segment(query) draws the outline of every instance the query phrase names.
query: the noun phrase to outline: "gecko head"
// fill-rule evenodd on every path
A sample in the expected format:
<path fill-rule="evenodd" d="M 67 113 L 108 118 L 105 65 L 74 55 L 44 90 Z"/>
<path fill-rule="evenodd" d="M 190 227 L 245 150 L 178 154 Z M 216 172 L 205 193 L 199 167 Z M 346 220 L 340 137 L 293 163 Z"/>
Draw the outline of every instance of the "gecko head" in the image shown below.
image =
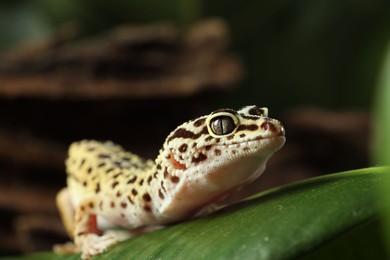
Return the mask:
<path fill-rule="evenodd" d="M 164 151 L 166 156 L 169 172 L 173 172 L 178 176 L 184 177 L 189 181 L 200 183 L 207 182 L 210 188 L 221 189 L 230 189 L 256 179 L 264 170 L 267 160 L 275 152 L 281 148 L 285 142 L 285 132 L 281 123 L 277 120 L 268 117 L 268 109 L 255 106 L 246 106 L 237 111 L 232 109 L 219 109 L 208 115 L 184 123 L 169 135 L 164 145 Z"/>

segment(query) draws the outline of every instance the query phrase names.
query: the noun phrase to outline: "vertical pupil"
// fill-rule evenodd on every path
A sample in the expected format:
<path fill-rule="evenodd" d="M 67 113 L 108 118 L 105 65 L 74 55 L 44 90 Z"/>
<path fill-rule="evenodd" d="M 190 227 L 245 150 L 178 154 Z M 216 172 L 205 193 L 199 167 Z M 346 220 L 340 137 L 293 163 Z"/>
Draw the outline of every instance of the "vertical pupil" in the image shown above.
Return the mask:
<path fill-rule="evenodd" d="M 233 119 L 227 116 L 222 116 L 216 118 L 212 121 L 211 126 L 213 132 L 218 135 L 223 135 L 231 133 L 234 129 L 234 123 Z"/>
<path fill-rule="evenodd" d="M 221 127 L 223 133 L 225 133 L 223 134 L 228 133 L 229 127 L 229 123 L 230 123 L 228 119 L 227 118 L 223 118 L 221 121 Z"/>
<path fill-rule="evenodd" d="M 218 128 L 219 128 L 221 133 L 223 134 L 225 133 L 224 129 L 226 128 L 225 124 L 226 124 L 224 119 L 220 118 L 222 119 L 217 120 L 218 122 Z"/>

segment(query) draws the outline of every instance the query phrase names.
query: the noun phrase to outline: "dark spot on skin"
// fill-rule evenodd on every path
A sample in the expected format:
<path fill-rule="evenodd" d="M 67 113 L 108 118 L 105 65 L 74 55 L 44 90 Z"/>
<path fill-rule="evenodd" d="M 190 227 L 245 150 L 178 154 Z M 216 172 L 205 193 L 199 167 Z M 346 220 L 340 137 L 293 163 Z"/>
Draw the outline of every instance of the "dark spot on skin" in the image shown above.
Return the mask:
<path fill-rule="evenodd" d="M 81 206 L 80 209 L 82 211 L 84 211 L 85 210 L 84 206 Z"/>
<path fill-rule="evenodd" d="M 149 176 L 147 180 L 148 185 L 150 185 L 151 182 L 153 178 L 151 177 L 153 176 Z"/>
<path fill-rule="evenodd" d="M 99 206 L 99 208 L 102 212 L 103 202 L 104 201 L 100 201 Z"/>
<path fill-rule="evenodd" d="M 220 142 L 220 139 L 216 138 L 218 139 L 215 139 L 215 142 L 218 143 Z"/>
<path fill-rule="evenodd" d="M 155 177 L 153 178 L 157 178 L 158 172 L 155 172 L 153 176 Z"/>
<path fill-rule="evenodd" d="M 199 127 L 204 124 L 204 123 L 206 119 L 204 118 L 199 118 L 201 119 L 197 119 L 194 123 L 195 128 L 196 127 Z"/>
<path fill-rule="evenodd" d="M 242 124 L 238 127 L 237 131 L 244 131 L 242 130 L 254 131 L 258 130 L 258 126 L 254 124 L 248 125 Z"/>
<path fill-rule="evenodd" d="M 208 151 L 213 147 L 210 145 L 208 145 L 204 147 L 206 151 Z"/>
<path fill-rule="evenodd" d="M 203 161 L 207 159 L 207 156 L 202 153 L 200 153 L 196 159 L 196 157 L 192 157 L 191 162 L 193 163 L 197 163 Z"/>
<path fill-rule="evenodd" d="M 138 193 L 135 189 L 132 189 L 132 193 L 135 197 Z"/>
<path fill-rule="evenodd" d="M 99 193 L 100 191 L 100 183 L 98 183 L 96 184 L 95 193 Z"/>
<path fill-rule="evenodd" d="M 192 148 L 196 148 L 197 144 L 197 142 L 194 142 L 192 146 Z"/>
<path fill-rule="evenodd" d="M 80 163 L 79 168 L 80 169 L 84 164 L 86 160 L 83 158 Z"/>
<path fill-rule="evenodd" d="M 169 174 L 168 173 L 167 168 L 165 168 L 164 173 L 164 178 L 167 178 Z"/>
<path fill-rule="evenodd" d="M 161 199 L 164 199 L 164 195 L 161 190 L 160 188 L 158 194 Z"/>
<path fill-rule="evenodd" d="M 241 135 L 240 133 L 240 138 L 244 138 L 246 136 L 243 132 Z"/>
<path fill-rule="evenodd" d="M 77 233 L 77 236 L 82 236 L 86 234 L 86 232 L 81 232 Z"/>
<path fill-rule="evenodd" d="M 117 167 L 122 169 L 123 167 L 121 163 L 122 162 L 115 161 L 114 163 L 115 167 L 116 165 Z"/>
<path fill-rule="evenodd" d="M 149 193 L 145 193 L 142 198 L 143 198 L 144 201 L 149 202 L 151 201 L 151 195 L 150 197 Z"/>
<path fill-rule="evenodd" d="M 110 158 L 110 155 L 108 154 L 100 154 L 97 156 L 101 159 L 105 159 Z"/>
<path fill-rule="evenodd" d="M 201 135 L 209 133 L 208 132 L 207 127 L 204 127 L 200 132 L 196 134 L 183 128 L 180 128 L 175 131 L 168 139 L 167 141 L 169 142 L 174 139 L 176 138 L 193 139 L 198 139 Z"/>
<path fill-rule="evenodd" d="M 114 171 L 114 168 L 110 168 L 106 170 L 107 175 L 108 174 L 112 171 Z"/>
<path fill-rule="evenodd" d="M 127 184 L 131 184 L 135 183 L 135 182 L 137 179 L 137 177 L 135 176 L 127 182 Z"/>
<path fill-rule="evenodd" d="M 134 204 L 134 203 L 130 196 L 127 197 L 130 203 L 133 204 Z"/>
<path fill-rule="evenodd" d="M 120 172 L 116 174 L 112 177 L 115 179 L 123 173 Z"/>
<path fill-rule="evenodd" d="M 232 150 L 232 154 L 235 155 L 237 151 L 236 150 Z"/>
<path fill-rule="evenodd" d="M 92 170 L 92 168 L 90 166 L 87 170 L 87 173 L 90 174 L 91 174 Z"/>
<path fill-rule="evenodd" d="M 113 190 L 119 183 L 120 182 L 115 181 L 117 182 L 113 182 L 112 185 Z"/>
<path fill-rule="evenodd" d="M 165 157 L 168 159 L 170 159 L 171 158 L 171 154 L 169 154 Z"/>
<path fill-rule="evenodd" d="M 158 170 L 161 170 L 161 165 L 159 164 L 156 166 Z"/>
<path fill-rule="evenodd" d="M 244 147 L 243 150 L 245 151 L 249 151 L 250 150 L 249 147 Z"/>
<path fill-rule="evenodd" d="M 227 140 L 230 140 L 234 138 L 234 135 L 231 135 L 227 137 Z"/>
<path fill-rule="evenodd" d="M 123 218 L 125 218 L 125 215 L 122 213 L 119 215 Z"/>
<path fill-rule="evenodd" d="M 120 191 L 119 190 L 116 194 L 117 197 L 120 197 L 122 195 Z"/>
<path fill-rule="evenodd" d="M 123 202 L 120 204 L 121 208 L 125 209 L 127 207 L 127 203 Z"/>
<path fill-rule="evenodd" d="M 95 147 L 88 147 L 87 150 L 88 151 L 90 152 L 95 151 Z"/>
<path fill-rule="evenodd" d="M 250 120 L 257 120 L 260 118 L 258 116 L 254 116 L 240 115 L 244 118 Z"/>
<path fill-rule="evenodd" d="M 179 151 L 183 153 L 187 151 L 188 145 L 186 144 L 182 144 L 178 149 Z"/>
<path fill-rule="evenodd" d="M 140 186 L 142 186 L 144 182 L 144 179 L 141 179 L 139 183 Z"/>
<path fill-rule="evenodd" d="M 207 142 L 213 139 L 213 137 L 211 136 L 209 136 L 205 138 L 205 142 Z"/>
<path fill-rule="evenodd" d="M 264 114 L 265 111 L 262 109 L 257 107 L 253 107 L 247 112 L 251 115 L 260 116 L 264 116 L 265 112 Z"/>
<path fill-rule="evenodd" d="M 113 201 L 112 200 L 110 204 L 111 208 L 115 208 L 115 202 Z"/>
<path fill-rule="evenodd" d="M 161 187 L 164 191 L 166 193 L 167 192 L 164 186 L 164 182 L 162 180 L 161 182 Z"/>
<path fill-rule="evenodd" d="M 223 109 L 219 109 L 212 112 L 211 114 L 213 114 L 221 112 L 225 112 L 230 113 L 234 115 L 238 114 L 237 113 L 235 110 L 227 108 L 221 108 Z"/>
<path fill-rule="evenodd" d="M 144 206 L 144 210 L 148 212 L 151 212 L 151 208 L 148 206 Z"/>
<path fill-rule="evenodd" d="M 94 203 L 92 202 L 89 203 L 89 208 L 93 209 L 94 207 Z"/>
<path fill-rule="evenodd" d="M 217 149 L 215 149 L 214 152 L 216 156 L 220 156 L 221 154 L 221 150 Z"/>
<path fill-rule="evenodd" d="M 85 181 L 82 183 L 85 188 L 87 185 L 87 181 Z"/>
<path fill-rule="evenodd" d="M 103 163 L 98 164 L 98 166 L 96 167 L 101 168 L 105 166 L 107 164 L 103 162 Z"/>
<path fill-rule="evenodd" d="M 174 183 L 178 183 L 180 180 L 180 178 L 176 176 L 172 176 L 171 179 L 172 182 Z"/>

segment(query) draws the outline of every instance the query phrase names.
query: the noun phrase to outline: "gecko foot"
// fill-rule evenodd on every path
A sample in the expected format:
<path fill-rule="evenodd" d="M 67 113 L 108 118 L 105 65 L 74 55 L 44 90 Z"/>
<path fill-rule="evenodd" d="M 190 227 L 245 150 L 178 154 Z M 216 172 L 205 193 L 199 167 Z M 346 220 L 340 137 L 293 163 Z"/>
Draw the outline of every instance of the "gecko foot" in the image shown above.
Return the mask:
<path fill-rule="evenodd" d="M 80 251 L 77 246 L 74 243 L 70 242 L 66 242 L 68 243 L 61 244 L 57 244 L 53 246 L 53 251 L 58 254 L 74 254 L 80 252 Z"/>
<path fill-rule="evenodd" d="M 75 242 L 78 244 L 82 251 L 82 259 L 90 259 L 90 257 L 100 254 L 104 252 L 111 246 L 119 242 L 114 236 L 107 235 L 99 236 L 95 234 L 88 234 L 83 236 Z"/>

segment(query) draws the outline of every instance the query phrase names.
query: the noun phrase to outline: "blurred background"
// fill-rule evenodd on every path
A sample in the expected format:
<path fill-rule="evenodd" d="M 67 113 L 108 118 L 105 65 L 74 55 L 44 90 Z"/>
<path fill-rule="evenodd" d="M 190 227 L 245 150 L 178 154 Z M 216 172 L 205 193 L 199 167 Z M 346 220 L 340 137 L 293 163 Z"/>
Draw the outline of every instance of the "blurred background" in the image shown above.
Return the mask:
<path fill-rule="evenodd" d="M 385 0 L 331 1 L 327 0 L 267 1 L 212 1 L 190 0 L 142 1 L 60 0 L 2 1 L 0 5 L 0 239 L 0 256 L 50 249 L 53 244 L 67 240 L 54 203 L 55 194 L 65 183 L 64 162 L 68 145 L 73 141 L 84 139 L 111 140 L 144 157 L 154 158 L 168 133 L 182 122 L 223 107 L 237 109 L 242 106 L 254 104 L 268 107 L 271 116 L 284 122 L 287 134 L 287 145 L 271 159 L 264 176 L 234 199 L 293 181 L 334 172 L 371 166 L 376 88 L 390 33 L 390 2 Z"/>

